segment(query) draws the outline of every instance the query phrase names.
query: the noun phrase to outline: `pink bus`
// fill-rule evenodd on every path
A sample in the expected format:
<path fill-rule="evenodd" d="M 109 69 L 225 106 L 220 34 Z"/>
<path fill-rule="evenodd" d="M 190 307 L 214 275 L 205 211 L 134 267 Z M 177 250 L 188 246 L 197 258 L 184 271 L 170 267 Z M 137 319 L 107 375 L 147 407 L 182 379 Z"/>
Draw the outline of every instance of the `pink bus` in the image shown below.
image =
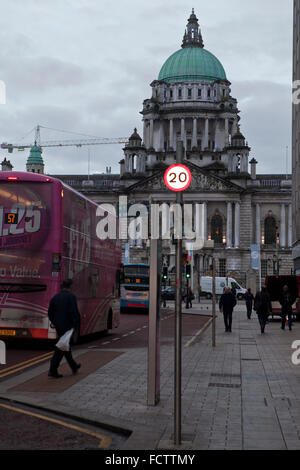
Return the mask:
<path fill-rule="evenodd" d="M 74 337 L 111 329 L 119 325 L 119 285 L 121 258 L 121 247 L 117 240 L 100 241 L 96 236 L 96 204 L 57 179 L 40 174 L 19 172 L 0 172 L 0 339 L 12 337 L 50 339 L 56 339 L 56 332 L 51 326 L 47 316 L 49 301 L 60 289 L 62 279 L 73 278 L 72 290 L 77 297 L 81 320 L 80 327 Z"/>

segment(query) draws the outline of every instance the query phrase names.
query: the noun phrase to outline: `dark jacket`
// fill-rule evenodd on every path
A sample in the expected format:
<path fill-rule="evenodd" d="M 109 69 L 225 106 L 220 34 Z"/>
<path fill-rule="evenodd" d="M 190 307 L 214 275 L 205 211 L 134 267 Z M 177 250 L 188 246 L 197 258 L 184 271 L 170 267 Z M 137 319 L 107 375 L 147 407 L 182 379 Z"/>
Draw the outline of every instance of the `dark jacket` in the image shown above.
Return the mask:
<path fill-rule="evenodd" d="M 283 292 L 280 296 L 279 301 L 282 307 L 282 313 L 285 314 L 292 314 L 292 307 L 294 303 L 296 300 L 296 298 L 291 295 L 290 292 L 285 293 Z"/>
<path fill-rule="evenodd" d="M 256 311 L 257 315 L 261 315 L 268 316 L 270 312 L 271 314 L 272 312 L 272 306 L 270 298 L 268 293 L 260 291 L 256 294 L 254 302 L 254 310 Z"/>
<path fill-rule="evenodd" d="M 76 328 L 79 324 L 80 318 L 80 314 L 78 310 L 76 296 L 67 289 L 63 289 L 52 298 L 49 305 L 48 314 L 49 319 L 56 329 L 62 331 L 67 331 L 72 328 Z"/>
<path fill-rule="evenodd" d="M 254 297 L 252 293 L 246 292 L 246 295 L 245 293 L 244 298 L 246 302 L 246 306 L 248 307 L 252 307 L 253 305 Z"/>
<path fill-rule="evenodd" d="M 226 293 L 222 294 L 219 303 L 219 307 L 225 314 L 228 313 L 232 313 L 235 306 L 237 302 L 235 295 L 234 295 L 230 292 L 228 293 Z"/>

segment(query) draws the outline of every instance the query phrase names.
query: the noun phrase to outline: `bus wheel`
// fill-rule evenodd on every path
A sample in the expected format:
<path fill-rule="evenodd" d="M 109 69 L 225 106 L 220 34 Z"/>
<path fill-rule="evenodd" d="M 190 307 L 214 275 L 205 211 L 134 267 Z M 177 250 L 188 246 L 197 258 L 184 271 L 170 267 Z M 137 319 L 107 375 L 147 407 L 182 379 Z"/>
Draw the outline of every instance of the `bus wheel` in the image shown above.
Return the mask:
<path fill-rule="evenodd" d="M 212 298 L 212 294 L 208 293 L 206 295 L 206 299 L 211 300 Z"/>
<path fill-rule="evenodd" d="M 113 315 L 112 314 L 112 310 L 109 310 L 107 322 L 107 330 L 111 330 L 113 327 L 112 323 L 112 319 Z"/>

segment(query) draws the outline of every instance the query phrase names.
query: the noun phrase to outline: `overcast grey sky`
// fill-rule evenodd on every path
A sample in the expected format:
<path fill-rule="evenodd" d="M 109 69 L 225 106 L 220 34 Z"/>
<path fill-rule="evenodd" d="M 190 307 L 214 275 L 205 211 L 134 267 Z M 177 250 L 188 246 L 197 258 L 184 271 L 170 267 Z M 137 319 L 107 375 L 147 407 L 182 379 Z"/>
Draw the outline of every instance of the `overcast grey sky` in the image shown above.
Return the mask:
<path fill-rule="evenodd" d="M 206 49 L 212 52 L 222 62 L 228 78 L 232 83 L 232 95 L 238 99 L 241 119 L 241 128 L 252 149 L 252 154 L 259 162 L 258 173 L 284 173 L 286 168 L 286 146 L 291 147 L 292 22 L 293 0 L 224 0 L 184 2 L 180 0 L 150 1 L 134 0 L 0 0 L 0 79 L 5 81 L 7 89 L 7 104 L 0 106 L 0 142 L 18 142 L 38 123 L 48 127 L 102 137 L 117 137 L 130 136 L 135 125 L 142 134 L 141 110 L 143 100 L 151 96 L 150 82 L 156 79 L 165 60 L 180 47 L 187 20 L 193 6 L 198 16 Z M 95 147 L 46 149 L 43 153 L 47 173 L 54 174 L 87 173 L 89 148 L 91 161 L 91 172 L 102 172 L 109 165 L 114 173 L 119 171 L 118 161 L 123 157 L 121 145 L 104 145 Z M 24 170 L 28 152 L 14 152 L 10 158 L 16 170 Z M 46 130 L 42 130 L 42 140 L 74 138 L 70 135 Z M 0 150 L 1 161 L 7 155 L 6 151 Z M 32 134 L 23 140 L 29 142 L 34 138 Z"/>

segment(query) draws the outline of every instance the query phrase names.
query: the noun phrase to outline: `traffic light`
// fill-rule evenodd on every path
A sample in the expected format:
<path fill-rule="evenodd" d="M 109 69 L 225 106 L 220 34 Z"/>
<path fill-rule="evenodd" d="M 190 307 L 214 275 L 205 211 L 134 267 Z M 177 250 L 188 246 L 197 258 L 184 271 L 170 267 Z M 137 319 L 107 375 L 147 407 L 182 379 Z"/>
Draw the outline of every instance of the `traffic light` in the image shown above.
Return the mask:
<path fill-rule="evenodd" d="M 165 266 L 163 268 L 163 278 L 164 280 L 168 279 L 168 268 L 169 267 Z"/>
<path fill-rule="evenodd" d="M 191 278 L 191 266 L 192 265 L 188 264 L 186 266 L 186 278 L 189 279 Z"/>

